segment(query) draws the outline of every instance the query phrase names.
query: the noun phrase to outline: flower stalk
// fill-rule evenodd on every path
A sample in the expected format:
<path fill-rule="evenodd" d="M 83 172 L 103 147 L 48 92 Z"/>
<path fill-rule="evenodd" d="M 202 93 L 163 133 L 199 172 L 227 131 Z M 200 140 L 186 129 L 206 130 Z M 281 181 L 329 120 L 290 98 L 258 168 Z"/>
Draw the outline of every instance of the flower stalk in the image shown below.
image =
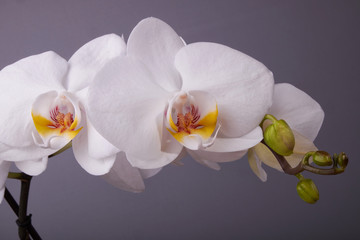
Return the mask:
<path fill-rule="evenodd" d="M 281 167 L 286 174 L 292 175 L 296 175 L 304 171 L 313 172 L 311 173 L 322 175 L 336 175 L 341 173 L 344 172 L 346 167 L 347 163 L 343 165 L 342 166 L 338 164 L 339 160 L 339 155 L 341 160 L 345 159 L 344 162 L 345 162 L 349 161 L 345 153 L 342 153 L 338 155 L 335 153 L 332 159 L 333 163 L 332 162 L 332 167 L 328 169 L 324 169 L 320 168 L 310 165 L 309 161 L 310 157 L 313 157 L 317 152 L 312 151 L 305 154 L 302 161 L 295 167 L 291 167 L 290 165 L 285 158 L 285 157 L 277 153 L 273 150 L 263 141 L 262 142 L 263 144 L 268 147 L 279 163 Z"/>
<path fill-rule="evenodd" d="M 18 226 L 18 232 L 20 240 L 30 239 L 30 237 L 35 240 L 41 239 L 40 235 L 38 234 L 36 230 L 33 226 L 31 222 L 31 214 L 27 215 L 27 209 L 29 193 L 30 188 L 30 184 L 32 177 L 24 173 L 17 173 L 11 172 L 8 174 L 8 178 L 17 179 L 21 181 L 20 203 L 18 204 L 11 194 L 7 188 L 5 188 L 5 192 L 4 196 L 11 208 L 18 218 L 16 222 Z"/>
<path fill-rule="evenodd" d="M 30 236 L 35 240 L 41 239 L 40 235 L 38 234 L 36 230 L 33 226 L 31 222 L 31 214 L 27 215 L 27 208 L 29 195 L 30 187 L 32 176 L 29 175 L 23 172 L 8 172 L 8 179 L 16 179 L 21 181 L 21 185 L 20 200 L 19 205 L 15 200 L 9 190 L 6 187 L 4 196 L 11 208 L 18 218 L 16 222 L 18 226 L 18 232 L 20 240 L 26 239 L 30 239 Z M 72 147 L 72 141 L 71 141 L 62 148 L 56 152 L 50 155 L 49 154 L 49 158 L 53 157 L 59 154 Z"/>

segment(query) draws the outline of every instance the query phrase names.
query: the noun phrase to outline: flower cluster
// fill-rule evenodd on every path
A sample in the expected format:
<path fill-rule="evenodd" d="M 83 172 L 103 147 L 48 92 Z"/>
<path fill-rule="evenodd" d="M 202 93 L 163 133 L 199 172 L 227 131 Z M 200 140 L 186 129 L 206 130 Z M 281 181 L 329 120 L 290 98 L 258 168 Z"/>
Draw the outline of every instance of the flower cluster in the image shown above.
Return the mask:
<path fill-rule="evenodd" d="M 0 70 L 0 107 L 2 111 L 0 119 L 0 202 L 3 198 L 5 181 L 12 161 L 21 171 L 33 176 L 42 173 L 46 168 L 48 157 L 72 143 L 74 155 L 79 164 L 90 174 L 101 175 L 110 183 L 119 188 L 137 193 L 144 189 L 143 179 L 153 176 L 169 163 L 178 163 L 187 153 L 199 163 L 216 170 L 220 169 L 219 163 L 237 160 L 248 153 L 250 167 L 261 180 L 265 181 L 267 176 L 262 167 L 262 163 L 279 170 L 283 170 L 269 146 L 284 146 L 289 154 L 282 154 L 293 168 L 300 163 L 307 152 L 317 150 L 313 143 L 323 121 L 324 114 L 319 104 L 305 93 L 289 84 L 274 84 L 273 75 L 263 64 L 241 52 L 220 44 L 205 42 L 187 44 L 169 25 L 156 18 L 148 18 L 141 21 L 132 31 L 126 44 L 123 38 L 114 34 L 106 35 L 93 40 L 83 46 L 67 61 L 54 52 L 47 52 L 25 58 Z M 273 126 L 268 139 L 263 137 L 268 125 Z M 285 119 L 285 131 L 281 121 L 276 125 L 277 119 Z M 278 133 L 274 141 L 270 139 Z M 273 116 L 266 120 L 265 115 Z M 290 134 L 279 134 L 283 131 Z M 282 138 L 286 142 L 281 145 Z"/>

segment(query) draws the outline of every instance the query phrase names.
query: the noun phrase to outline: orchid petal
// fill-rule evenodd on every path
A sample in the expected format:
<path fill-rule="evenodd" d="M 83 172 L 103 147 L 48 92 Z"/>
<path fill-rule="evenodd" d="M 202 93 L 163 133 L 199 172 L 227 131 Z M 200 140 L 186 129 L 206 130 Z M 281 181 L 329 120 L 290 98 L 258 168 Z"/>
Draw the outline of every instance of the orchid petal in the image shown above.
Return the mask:
<path fill-rule="evenodd" d="M 175 65 L 180 73 L 183 80 L 183 91 L 198 89 L 207 92 L 214 96 L 218 104 L 219 112 L 219 120 L 222 126 L 220 132 L 227 137 L 239 137 L 248 133 L 259 124 L 271 105 L 273 89 L 273 78 L 272 74 L 263 64 L 248 56 L 240 52 L 225 46 L 213 43 L 194 43 L 183 47 L 177 54 L 175 58 Z"/>
<path fill-rule="evenodd" d="M 296 131 L 293 131 L 295 139 L 295 146 L 293 152 L 299 154 L 305 155 L 308 152 L 312 151 L 316 151 L 318 150 L 317 148 L 311 140 L 305 137 Z"/>
<path fill-rule="evenodd" d="M 104 65 L 114 58 L 120 56 L 124 56 L 126 51 L 126 45 L 124 41 L 121 37 L 114 34 L 109 34 L 97 38 L 87 43 L 83 46 L 70 58 L 69 62 L 70 68 L 66 80 L 68 81 L 64 84 L 69 91 L 78 91 L 88 86 L 95 76 Z"/>
<path fill-rule="evenodd" d="M 211 169 L 216 170 L 220 170 L 221 168 L 219 164 L 213 161 L 209 160 L 203 158 L 202 154 L 203 153 L 199 151 L 201 150 L 194 151 L 190 150 L 187 150 L 187 151 L 192 158 L 197 162 L 205 166 L 210 168 Z"/>
<path fill-rule="evenodd" d="M 19 161 L 15 162 L 15 164 L 19 170 L 27 174 L 32 176 L 36 176 L 42 173 L 46 169 L 48 161 L 48 157 L 47 156 L 40 159 L 31 160 Z"/>
<path fill-rule="evenodd" d="M 129 37 L 127 46 L 128 56 L 133 56 L 141 60 L 150 70 L 155 82 L 168 91 L 175 91 L 181 89 L 181 79 L 173 64 L 175 56 L 178 50 L 184 46 L 184 44 L 182 40 L 170 26 L 161 20 L 154 18 L 147 18 L 138 23 L 132 31 Z"/>
<path fill-rule="evenodd" d="M 157 168 L 155 169 L 138 169 L 140 174 L 142 175 L 140 176 L 144 179 L 146 179 L 154 176 L 159 173 L 162 169 L 163 168 Z"/>
<path fill-rule="evenodd" d="M 238 160 L 241 158 L 245 155 L 247 151 L 226 152 L 218 153 L 220 152 L 214 152 L 208 151 L 208 149 L 204 150 L 199 150 L 195 151 L 187 150 L 195 160 L 201 161 L 203 160 L 220 163 L 233 161 Z"/>
<path fill-rule="evenodd" d="M 132 166 L 144 169 L 150 169 L 162 167 L 175 159 L 180 152 L 182 147 L 177 141 L 169 139 L 169 143 L 167 148 L 161 145 L 161 140 L 163 128 L 163 117 L 165 108 L 170 94 L 165 91 L 151 80 L 151 74 L 141 62 L 133 58 L 127 57 L 123 57 L 115 60 L 108 64 L 96 77 L 89 89 L 89 106 L 88 115 L 91 122 L 100 134 L 117 148 L 126 152 L 127 157 Z"/>
<path fill-rule="evenodd" d="M 289 84 L 284 83 L 280 84 L 276 84 L 274 91 L 273 105 L 270 110 L 269 113 L 273 115 L 279 119 L 284 119 L 289 125 L 292 129 L 298 131 L 302 135 L 312 141 L 316 138 L 322 124 L 324 117 L 324 113 L 321 107 L 317 102 L 304 92 Z"/>
<path fill-rule="evenodd" d="M 317 151 L 318 150 L 317 148 L 312 141 L 303 136 L 297 132 L 295 131 L 293 131 L 295 139 L 295 146 L 293 152 L 294 152 L 292 155 L 288 156 L 285 157 L 288 162 L 292 167 L 296 167 L 302 160 L 304 156 L 307 152 L 313 151 Z"/>
<path fill-rule="evenodd" d="M 111 155 L 117 154 L 120 150 L 113 145 L 109 142 L 101 135 L 98 133 L 87 117 L 86 120 L 87 141 L 89 155 L 94 158 L 103 158 L 107 157 Z"/>
<path fill-rule="evenodd" d="M 241 137 L 237 138 L 223 138 L 217 137 L 213 145 L 211 146 L 206 149 L 207 151 L 216 152 L 233 152 L 246 150 L 254 146 L 260 142 L 263 138 L 263 134 L 261 129 L 260 127 L 256 127 L 256 128 L 247 134 Z"/>
<path fill-rule="evenodd" d="M 252 148 L 260 161 L 273 168 L 280 171 L 283 171 L 279 163 L 273 154 L 268 148 L 268 147 L 263 144 L 264 143 L 260 143 L 258 144 Z"/>
<path fill-rule="evenodd" d="M 107 181 L 107 182 L 120 189 L 136 193 L 141 192 L 145 189 L 145 186 L 141 175 L 138 169 L 131 166 L 127 160 L 125 154 L 122 152 L 117 154 L 115 163 L 109 172 L 102 177 Z"/>
<path fill-rule="evenodd" d="M 248 154 L 248 159 L 249 165 L 251 169 L 255 174 L 261 181 L 266 182 L 267 180 L 267 175 L 263 168 L 262 169 L 261 162 L 253 149 L 249 149 Z"/>
<path fill-rule="evenodd" d="M 89 173 L 93 175 L 102 175 L 108 173 L 114 164 L 116 158 L 116 154 L 120 151 L 112 145 L 98 133 L 96 131 L 92 126 L 89 121 L 84 120 L 84 122 L 82 125 L 88 126 L 84 130 L 80 132 L 76 138 L 72 141 L 74 155 L 79 164 Z"/>
<path fill-rule="evenodd" d="M 4 195 L 5 187 L 5 183 L 8 176 L 8 174 L 11 164 L 11 162 L 5 161 L 0 160 L 0 203 L 2 202 Z"/>
<path fill-rule="evenodd" d="M 28 57 L 6 67 L 0 71 L 0 89 L 5 89 L 0 96 L 0 107 L 2 111 L 0 121 L 0 142 L 4 143 L 10 146 L 23 147 L 33 144 L 33 139 L 32 134 L 33 128 L 33 122 L 31 116 L 31 106 L 36 97 L 41 94 L 55 89 L 60 91 L 64 89 L 61 84 L 61 81 L 64 77 L 67 71 L 67 62 L 62 58 L 53 52 L 45 52 L 45 53 Z"/>
<path fill-rule="evenodd" d="M 15 161 L 13 162 L 23 161 L 29 159 L 30 156 L 32 160 L 33 159 L 37 159 L 42 158 L 46 156 L 50 155 L 58 150 L 54 149 L 46 148 L 42 148 L 35 144 L 29 146 L 25 147 L 15 148 L 17 147 L 10 147 L 6 149 L 0 150 L 0 159 L 6 159 L 9 161 Z"/>
<path fill-rule="evenodd" d="M 176 166 L 182 166 L 185 164 L 182 162 L 183 158 L 185 158 L 187 156 L 187 152 L 186 148 L 182 148 L 181 152 L 179 154 L 171 163 L 175 165 Z"/>

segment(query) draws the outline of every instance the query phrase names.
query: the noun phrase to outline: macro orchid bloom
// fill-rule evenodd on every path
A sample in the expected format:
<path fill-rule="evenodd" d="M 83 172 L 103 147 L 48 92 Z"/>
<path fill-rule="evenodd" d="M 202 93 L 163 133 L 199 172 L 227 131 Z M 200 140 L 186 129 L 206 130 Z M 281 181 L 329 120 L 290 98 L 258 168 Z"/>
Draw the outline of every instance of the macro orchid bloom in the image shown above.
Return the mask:
<path fill-rule="evenodd" d="M 285 156 L 285 158 L 293 168 L 302 160 L 302 159 L 305 154 L 310 151 L 316 151 L 317 149 L 313 143 L 321 127 L 324 117 L 324 113 L 321 107 L 317 102 L 304 92 L 289 84 L 284 83 L 280 84 L 276 84 L 274 90 L 273 104 L 268 113 L 272 115 L 276 118 L 285 120 L 293 131 L 295 139 L 295 146 L 293 152 L 290 156 Z M 263 163 L 280 171 L 283 171 L 279 163 L 269 149 L 264 144 L 260 143 L 248 150 L 248 158 L 250 166 L 254 173 L 263 181 L 267 181 L 267 175 L 261 165 Z"/>
<path fill-rule="evenodd" d="M 273 86 L 272 73 L 261 63 L 238 51 L 222 45 L 213 43 L 196 43 L 185 46 L 184 42 L 169 25 L 156 18 L 147 18 L 139 23 L 133 30 L 128 39 L 126 56 L 115 59 L 105 66 L 92 83 L 89 90 L 89 117 L 97 130 L 115 146 L 124 151 L 128 160 L 133 166 L 145 169 L 159 168 L 181 157 L 183 147 L 198 161 L 213 168 L 217 168 L 217 161 L 227 161 L 239 159 L 248 149 L 262 140 L 262 130 L 257 126 L 271 105 Z"/>
<path fill-rule="evenodd" d="M 122 161 L 120 151 L 100 135 L 93 127 L 87 116 L 87 92 L 88 86 L 96 74 L 107 62 L 116 57 L 124 55 L 126 47 L 123 39 L 117 35 L 111 34 L 94 39 L 82 47 L 67 61 L 53 52 L 47 52 L 26 58 L 4 68 L 0 73 L 0 89 L 6 89 L 0 97 L 0 105 L 3 112 L 0 118 L 0 124 L 7 127 L 0 128 L 0 143 L 4 146 L 0 151 L 0 158 L 9 161 L 13 161 L 20 170 L 30 175 L 39 175 L 46 167 L 48 156 L 62 148 L 71 140 L 75 157 L 81 166 L 89 173 L 95 175 L 102 175 L 108 173 L 117 159 L 123 170 L 119 170 L 115 173 L 120 176 L 121 185 L 136 191 L 141 191 L 143 184 L 141 175 L 138 169 L 133 169 L 129 163 Z M 128 178 L 133 175 L 136 180 Z M 126 179 L 121 178 L 124 174 Z"/>

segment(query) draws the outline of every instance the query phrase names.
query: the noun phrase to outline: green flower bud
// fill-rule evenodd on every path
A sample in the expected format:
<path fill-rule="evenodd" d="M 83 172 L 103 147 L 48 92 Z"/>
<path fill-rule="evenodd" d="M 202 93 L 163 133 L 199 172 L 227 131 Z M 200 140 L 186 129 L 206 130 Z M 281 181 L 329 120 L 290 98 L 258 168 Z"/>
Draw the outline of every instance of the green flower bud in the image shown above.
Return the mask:
<path fill-rule="evenodd" d="M 310 179 L 304 179 L 299 181 L 296 188 L 297 188 L 297 192 L 300 197 L 306 202 L 312 204 L 316 203 L 319 198 L 319 193 L 317 188 L 313 181 Z"/>
<path fill-rule="evenodd" d="M 279 120 L 277 121 L 273 121 L 273 123 L 266 128 L 264 132 L 264 140 L 267 145 L 273 150 L 280 155 L 284 156 L 288 156 L 292 154 L 295 144 L 295 138 L 293 133 L 291 129 L 287 123 L 283 120 Z"/>
<path fill-rule="evenodd" d="M 324 151 L 317 151 L 313 156 L 313 161 L 316 165 L 321 166 L 331 166 L 333 164 L 331 156 L 326 152 Z"/>
<path fill-rule="evenodd" d="M 340 167 L 345 168 L 346 168 L 346 167 L 348 163 L 348 159 L 347 155 L 343 152 L 339 154 L 337 158 L 337 163 Z"/>

